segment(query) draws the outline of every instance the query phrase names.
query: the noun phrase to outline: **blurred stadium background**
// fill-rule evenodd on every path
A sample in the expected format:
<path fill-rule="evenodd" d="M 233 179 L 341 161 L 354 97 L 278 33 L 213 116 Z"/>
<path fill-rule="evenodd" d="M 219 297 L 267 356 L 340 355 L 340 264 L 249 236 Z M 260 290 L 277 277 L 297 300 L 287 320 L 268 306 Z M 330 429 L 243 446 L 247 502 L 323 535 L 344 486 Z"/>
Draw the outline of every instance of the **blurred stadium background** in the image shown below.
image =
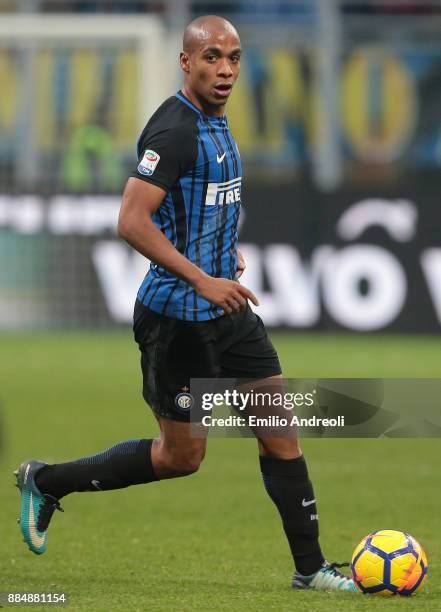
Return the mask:
<path fill-rule="evenodd" d="M 439 333 L 441 318 L 441 250 L 438 176 L 441 163 L 441 2 L 398 0 L 254 0 L 161 0 L 0 0 L 0 329 L 118 328 L 130 323 L 135 292 L 147 265 L 115 236 L 115 227 L 122 189 L 135 160 L 136 137 L 157 105 L 180 87 L 181 77 L 177 59 L 183 26 L 197 14 L 217 13 L 233 20 L 241 34 L 244 50 L 242 73 L 228 107 L 229 123 L 239 143 L 245 166 L 245 215 L 240 239 L 249 266 L 244 280 L 261 298 L 260 313 L 269 326 L 302 330 L 392 331 Z"/>
<path fill-rule="evenodd" d="M 2 577 L 5 590 L 69 591 L 74 610 L 263 610 L 353 611 L 374 609 L 372 602 L 316 593 L 292 594 L 288 587 L 292 563 L 277 516 L 261 485 L 253 440 L 212 439 L 202 471 L 192 477 L 100 495 L 69 496 L 63 503 L 67 513 L 54 519 L 48 555 L 36 560 L 20 541 L 16 519 L 19 497 L 12 493 L 12 471 L 22 460 L 35 456 L 50 463 L 88 455 L 127 438 L 156 436 L 156 422 L 143 403 L 137 349 L 129 338 L 133 301 L 148 264 L 115 236 L 122 188 L 135 161 L 136 138 L 153 110 L 182 84 L 177 61 L 183 27 L 193 16 L 210 12 L 230 18 L 241 34 L 244 49 L 242 73 L 227 108 L 229 121 L 239 144 L 245 166 L 245 213 L 240 237 L 248 268 L 243 281 L 260 296 L 260 314 L 270 328 L 287 377 L 440 377 L 438 333 L 441 321 L 441 217 L 438 180 L 441 162 L 441 1 L 377 0 L 199 0 L 0 0 L 0 442 L 1 452 L 0 495 L 4 515 Z M 381 601 L 381 609 L 439 610 L 441 559 L 439 439 L 380 439 L 301 439 L 320 504 L 322 544 L 331 560 L 348 560 L 357 541 L 371 530 L 389 527 L 411 531 L 426 548 L 432 575 L 425 593 L 414 601 Z M 416 404 L 415 419 L 423 419 Z"/>

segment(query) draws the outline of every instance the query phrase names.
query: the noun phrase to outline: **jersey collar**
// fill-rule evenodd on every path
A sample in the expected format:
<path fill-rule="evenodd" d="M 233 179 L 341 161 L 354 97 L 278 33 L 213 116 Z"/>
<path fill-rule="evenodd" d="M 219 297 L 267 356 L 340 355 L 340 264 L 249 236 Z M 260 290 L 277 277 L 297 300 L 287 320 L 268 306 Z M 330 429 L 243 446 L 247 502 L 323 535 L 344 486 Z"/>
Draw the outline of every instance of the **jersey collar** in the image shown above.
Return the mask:
<path fill-rule="evenodd" d="M 181 102 L 185 104 L 200 115 L 204 120 L 208 120 L 217 123 L 226 123 L 226 115 L 216 116 L 208 115 L 198 108 L 185 96 L 180 89 L 175 95 Z"/>

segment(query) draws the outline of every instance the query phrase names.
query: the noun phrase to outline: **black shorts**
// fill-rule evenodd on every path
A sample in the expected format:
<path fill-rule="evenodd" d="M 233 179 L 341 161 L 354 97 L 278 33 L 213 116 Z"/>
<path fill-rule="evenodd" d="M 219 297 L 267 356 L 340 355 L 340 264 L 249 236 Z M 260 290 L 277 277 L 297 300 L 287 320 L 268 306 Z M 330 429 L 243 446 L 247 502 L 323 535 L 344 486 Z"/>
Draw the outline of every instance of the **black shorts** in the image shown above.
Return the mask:
<path fill-rule="evenodd" d="M 190 378 L 221 378 L 255 380 L 281 374 L 281 369 L 278 356 L 266 332 L 263 322 L 251 309 L 248 304 L 243 312 L 223 316 L 209 321 L 186 321 L 161 315 L 145 307 L 141 302 L 137 301 L 135 305 L 134 318 L 134 336 L 141 352 L 141 364 L 143 379 L 143 397 L 157 415 L 179 421 L 188 422 L 190 418 L 188 411 L 180 408 L 175 402 L 177 395 L 190 388 Z"/>

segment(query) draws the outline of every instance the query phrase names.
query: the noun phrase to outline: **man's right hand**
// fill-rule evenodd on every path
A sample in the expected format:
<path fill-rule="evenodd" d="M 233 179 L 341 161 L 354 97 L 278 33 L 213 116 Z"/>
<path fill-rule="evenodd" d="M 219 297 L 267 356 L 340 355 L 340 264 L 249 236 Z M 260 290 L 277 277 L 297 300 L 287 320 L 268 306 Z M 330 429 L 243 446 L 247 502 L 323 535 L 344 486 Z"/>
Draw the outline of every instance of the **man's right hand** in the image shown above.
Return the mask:
<path fill-rule="evenodd" d="M 226 314 L 231 314 L 239 311 L 245 308 L 248 299 L 257 307 L 259 303 L 255 295 L 248 289 L 236 281 L 222 278 L 215 278 L 205 274 L 194 286 L 195 291 L 209 302 L 222 308 Z"/>

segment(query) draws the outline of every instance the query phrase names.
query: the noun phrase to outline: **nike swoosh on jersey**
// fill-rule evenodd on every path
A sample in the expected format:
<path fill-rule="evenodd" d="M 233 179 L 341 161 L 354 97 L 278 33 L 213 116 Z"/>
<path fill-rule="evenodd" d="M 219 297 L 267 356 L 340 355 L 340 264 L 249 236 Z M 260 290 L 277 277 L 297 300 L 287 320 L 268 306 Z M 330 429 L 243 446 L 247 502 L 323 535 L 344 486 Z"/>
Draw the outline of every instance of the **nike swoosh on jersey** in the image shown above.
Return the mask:
<path fill-rule="evenodd" d="M 309 506 L 315 503 L 317 501 L 314 499 L 307 501 L 304 498 L 302 501 L 302 506 L 305 507 Z"/>
<path fill-rule="evenodd" d="M 217 155 L 217 162 L 220 163 L 222 162 L 225 157 L 226 153 L 225 151 L 221 157 L 218 156 L 220 155 Z"/>
<path fill-rule="evenodd" d="M 41 536 L 38 535 L 36 529 L 34 516 L 33 501 L 33 497 L 31 492 L 30 494 L 30 499 L 29 522 L 29 528 L 30 538 L 33 545 L 37 548 L 39 548 L 43 546 L 45 542 L 45 535 Z"/>

